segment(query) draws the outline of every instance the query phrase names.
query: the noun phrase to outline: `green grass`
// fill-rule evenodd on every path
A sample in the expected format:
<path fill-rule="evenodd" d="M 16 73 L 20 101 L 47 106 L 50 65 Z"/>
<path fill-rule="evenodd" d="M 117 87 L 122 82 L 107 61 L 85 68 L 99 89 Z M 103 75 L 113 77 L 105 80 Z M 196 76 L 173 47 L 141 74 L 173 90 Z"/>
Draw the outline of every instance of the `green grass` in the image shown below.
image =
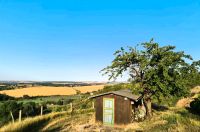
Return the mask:
<path fill-rule="evenodd" d="M 173 109 L 166 112 L 160 113 L 159 114 L 161 115 L 156 115 L 157 119 L 154 119 L 151 121 L 150 122 L 146 121 L 145 122 L 142 126 L 145 131 L 158 132 L 162 131 L 163 132 L 172 132 L 176 131 L 185 132 L 196 132 L 200 131 L 200 116 L 189 113 L 186 109 Z"/>
<path fill-rule="evenodd" d="M 17 101 L 21 102 L 25 102 L 23 103 L 27 102 L 31 102 L 29 101 L 37 103 L 41 103 L 45 102 L 50 101 L 56 102 L 60 100 L 72 99 L 76 99 L 80 97 L 78 96 L 75 95 L 71 96 L 57 96 L 43 97 L 38 97 L 27 99 L 20 99 Z"/>

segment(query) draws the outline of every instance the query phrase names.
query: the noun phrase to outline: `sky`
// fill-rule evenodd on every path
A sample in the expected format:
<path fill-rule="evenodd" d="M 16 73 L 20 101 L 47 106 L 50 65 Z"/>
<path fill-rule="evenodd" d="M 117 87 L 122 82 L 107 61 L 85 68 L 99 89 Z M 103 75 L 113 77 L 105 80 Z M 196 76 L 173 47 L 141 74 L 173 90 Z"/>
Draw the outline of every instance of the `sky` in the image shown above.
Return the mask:
<path fill-rule="evenodd" d="M 162 45 L 176 45 L 177 51 L 184 50 L 187 54 L 191 54 L 195 60 L 200 60 L 200 1 L 194 0 L 116 0 L 27 0 L 0 0 L 0 80 L 23 80 L 46 81 L 107 81 L 108 77 L 100 75 L 99 71 L 111 63 L 112 59 L 114 58 L 113 53 L 121 47 L 128 46 L 134 46 L 139 43 L 148 41 L 152 38 Z"/>

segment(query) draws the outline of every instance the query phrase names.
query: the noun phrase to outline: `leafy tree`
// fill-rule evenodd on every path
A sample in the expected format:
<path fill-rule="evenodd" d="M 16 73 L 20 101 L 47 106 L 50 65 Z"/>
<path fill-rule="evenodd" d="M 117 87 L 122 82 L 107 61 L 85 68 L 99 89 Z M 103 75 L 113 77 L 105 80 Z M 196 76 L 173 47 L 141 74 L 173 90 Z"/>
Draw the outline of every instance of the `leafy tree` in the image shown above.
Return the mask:
<path fill-rule="evenodd" d="M 34 102 L 26 102 L 28 103 L 24 103 L 23 106 L 22 112 L 25 113 L 25 114 L 28 118 L 28 116 L 33 116 L 37 114 L 36 105 L 36 103 Z"/>
<path fill-rule="evenodd" d="M 23 104 L 19 103 L 15 102 L 17 101 L 9 100 L 11 101 L 7 101 L 0 104 L 0 120 L 4 123 L 9 121 L 10 119 L 11 121 L 11 112 L 12 114 L 14 119 L 18 118 L 19 110 L 21 109 L 21 105 Z"/>
<path fill-rule="evenodd" d="M 149 42 L 142 43 L 134 47 L 130 47 L 126 50 L 127 49 L 122 48 L 114 53 L 115 57 L 111 65 L 103 69 L 103 74 L 109 75 L 109 79 L 116 79 L 118 76 L 122 76 L 127 71 L 130 76 L 130 80 L 140 85 L 143 95 L 144 100 L 144 104 L 147 110 L 147 116 L 149 117 L 152 115 L 151 110 L 151 97 L 153 96 L 160 100 L 174 96 L 180 97 L 182 96 L 186 96 L 189 92 L 188 86 L 190 81 L 190 76 L 199 74 L 198 71 L 200 61 L 193 62 L 191 55 L 186 55 L 183 51 L 179 52 L 175 51 L 175 46 L 165 46 L 161 47 L 158 43 L 154 43 L 153 39 Z"/>

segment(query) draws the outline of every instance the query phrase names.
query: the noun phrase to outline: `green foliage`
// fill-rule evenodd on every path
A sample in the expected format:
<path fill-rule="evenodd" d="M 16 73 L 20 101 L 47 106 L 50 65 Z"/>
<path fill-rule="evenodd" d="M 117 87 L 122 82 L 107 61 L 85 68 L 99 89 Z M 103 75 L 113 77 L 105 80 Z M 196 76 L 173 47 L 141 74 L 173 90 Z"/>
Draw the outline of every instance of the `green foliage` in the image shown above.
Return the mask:
<path fill-rule="evenodd" d="M 0 94 L 0 101 L 1 101 L 14 100 L 15 98 L 7 95 L 5 94 Z"/>
<path fill-rule="evenodd" d="M 74 99 L 69 99 L 71 98 L 67 99 L 64 99 L 63 101 L 63 105 L 67 105 L 73 102 Z"/>
<path fill-rule="evenodd" d="M 10 119 L 11 121 L 11 117 L 10 112 L 12 112 L 12 113 L 15 119 L 16 117 L 17 119 L 19 110 L 22 106 L 21 103 L 17 103 L 16 101 L 7 101 L 5 102 L 0 104 L 0 122 L 1 120 L 0 126 L 5 123 L 9 121 Z"/>
<path fill-rule="evenodd" d="M 193 62 L 191 55 L 186 55 L 183 51 L 179 52 L 175 51 L 175 46 L 165 46 L 161 47 L 158 43 L 154 43 L 153 38 L 150 42 L 142 43 L 135 47 L 128 47 L 128 51 L 123 48 L 115 52 L 115 59 L 113 60 L 111 65 L 102 70 L 105 74 L 109 75 L 109 79 L 115 79 L 119 76 L 122 76 L 124 72 L 128 72 L 130 76 L 130 80 L 136 83 L 136 84 L 140 84 L 140 89 L 141 87 L 143 92 L 150 96 L 153 94 L 157 99 L 157 100 L 161 101 L 167 98 L 174 96 L 180 97 L 185 96 L 189 94 L 189 90 L 188 86 L 194 84 L 194 78 L 189 77 L 194 75 L 199 78 L 199 71 L 200 61 Z"/>
<path fill-rule="evenodd" d="M 109 85 L 103 86 L 105 87 L 97 92 L 102 93 L 103 93 L 107 92 L 120 90 L 126 88 L 124 87 L 128 88 L 125 86 L 127 84 L 117 84 L 115 85 Z"/>
<path fill-rule="evenodd" d="M 195 100 L 190 103 L 190 110 L 194 113 L 200 115 L 200 95 L 199 97 L 195 99 Z"/>
<path fill-rule="evenodd" d="M 29 116 L 33 116 L 39 113 L 38 112 L 38 111 L 36 107 L 36 103 L 34 102 L 28 102 L 24 104 L 23 103 L 22 113 L 23 113 L 28 117 Z"/>
<path fill-rule="evenodd" d="M 58 99 L 57 105 L 63 105 L 63 100 L 61 98 L 59 101 Z"/>
<path fill-rule="evenodd" d="M 98 94 L 103 93 L 104 93 L 112 91 L 116 91 L 124 89 L 131 89 L 134 94 L 140 94 L 141 90 L 138 84 L 132 83 L 119 83 L 121 84 L 109 85 L 104 86 L 104 88 L 98 91 Z"/>
<path fill-rule="evenodd" d="M 8 90 L 15 89 L 17 87 L 15 85 L 5 84 L 2 85 L 4 86 L 0 86 L 0 91 L 4 90 Z"/>
<path fill-rule="evenodd" d="M 153 96 L 152 98 L 152 102 L 156 103 L 157 104 L 169 107 L 173 107 L 176 106 L 176 105 L 179 99 L 180 101 L 181 97 L 174 96 L 168 97 L 170 98 L 166 98 L 163 100 L 158 100 L 157 97 Z"/>
<path fill-rule="evenodd" d="M 40 114 L 41 106 L 42 105 L 37 104 L 34 102 L 27 102 L 23 103 L 12 100 L 8 100 L 10 101 L 6 101 L 2 103 L 0 103 L 0 126 L 10 121 L 11 121 L 11 117 L 10 112 L 12 112 L 14 119 L 18 119 L 19 115 L 19 110 L 22 110 L 22 118 L 27 117 L 35 116 Z M 43 113 L 45 114 L 51 112 L 47 109 L 46 105 L 43 105 Z"/>

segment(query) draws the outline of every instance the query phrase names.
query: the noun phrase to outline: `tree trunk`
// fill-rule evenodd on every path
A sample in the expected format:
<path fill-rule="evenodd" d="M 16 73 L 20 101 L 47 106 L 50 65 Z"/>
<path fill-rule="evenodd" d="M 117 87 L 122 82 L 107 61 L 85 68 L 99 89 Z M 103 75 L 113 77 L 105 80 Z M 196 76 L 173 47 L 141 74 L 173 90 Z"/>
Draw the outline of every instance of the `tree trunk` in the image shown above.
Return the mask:
<path fill-rule="evenodd" d="M 146 109 L 146 116 L 147 118 L 151 118 L 152 116 L 152 109 L 151 104 L 152 106 L 151 101 L 151 99 L 149 97 L 148 99 L 144 99 L 144 105 Z"/>

